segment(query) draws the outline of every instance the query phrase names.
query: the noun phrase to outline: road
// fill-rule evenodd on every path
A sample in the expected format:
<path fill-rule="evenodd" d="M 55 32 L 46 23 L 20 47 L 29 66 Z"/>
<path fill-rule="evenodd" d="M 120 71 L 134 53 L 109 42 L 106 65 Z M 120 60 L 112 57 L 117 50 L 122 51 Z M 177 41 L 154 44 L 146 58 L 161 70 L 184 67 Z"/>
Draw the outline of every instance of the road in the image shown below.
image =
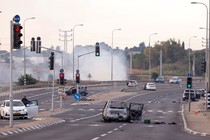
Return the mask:
<path fill-rule="evenodd" d="M 60 124 L 44 128 L 39 130 L 35 130 L 27 132 L 9 136 L 1 137 L 0 139 L 11 140 L 21 139 L 22 140 L 40 140 L 47 139 L 56 140 L 60 139 L 65 140 L 112 140 L 116 139 L 123 140 L 178 140 L 182 139 L 199 140 L 206 140 L 210 137 L 203 137 L 186 133 L 183 129 L 183 122 L 181 114 L 182 94 L 183 90 L 185 86 L 181 87 L 175 84 L 157 84 L 157 91 L 145 91 L 140 88 L 137 92 L 135 88 L 130 88 L 126 90 L 130 93 L 137 93 L 130 96 L 125 96 L 117 99 L 126 101 L 127 103 L 132 102 L 144 103 L 145 105 L 142 121 L 136 121 L 132 123 L 122 122 L 117 122 L 105 123 L 101 121 L 101 113 L 103 106 L 105 102 L 104 101 L 93 104 L 72 104 L 76 101 L 70 100 L 65 103 L 65 107 L 70 108 L 71 110 L 62 114 L 59 114 L 53 117 L 58 117 L 64 119 L 65 123 Z M 42 109 L 47 109 L 48 106 L 50 106 L 50 94 L 45 94 L 35 97 L 33 93 L 31 93 L 30 97 L 37 98 L 44 103 L 40 105 Z M 118 90 L 120 91 L 122 87 L 100 87 L 91 89 L 91 94 L 98 94 L 99 90 L 101 93 L 114 90 L 116 91 Z M 151 124 L 144 124 L 143 121 L 145 119 L 151 119 Z"/>

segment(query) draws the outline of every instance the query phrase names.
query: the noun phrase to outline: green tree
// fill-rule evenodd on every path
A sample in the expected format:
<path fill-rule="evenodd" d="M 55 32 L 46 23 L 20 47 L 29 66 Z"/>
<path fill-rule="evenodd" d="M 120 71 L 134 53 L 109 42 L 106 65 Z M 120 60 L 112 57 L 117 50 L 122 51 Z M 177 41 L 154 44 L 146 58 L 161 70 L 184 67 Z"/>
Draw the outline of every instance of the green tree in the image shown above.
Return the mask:
<path fill-rule="evenodd" d="M 30 74 L 26 74 L 26 81 L 27 85 L 36 84 L 38 81 L 34 78 L 33 78 L 31 74 L 29 75 Z M 21 75 L 18 79 L 17 85 L 24 85 L 24 77 L 25 79 L 24 75 Z"/>

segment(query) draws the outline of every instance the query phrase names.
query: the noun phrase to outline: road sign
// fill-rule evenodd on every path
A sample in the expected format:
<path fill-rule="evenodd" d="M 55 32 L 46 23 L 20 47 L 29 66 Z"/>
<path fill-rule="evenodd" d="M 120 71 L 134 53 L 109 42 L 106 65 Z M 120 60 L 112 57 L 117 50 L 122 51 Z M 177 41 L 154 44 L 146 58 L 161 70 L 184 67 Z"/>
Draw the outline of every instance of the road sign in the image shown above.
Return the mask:
<path fill-rule="evenodd" d="M 20 19 L 20 16 L 19 15 L 15 15 L 13 18 L 13 20 L 15 23 L 19 23 Z"/>
<path fill-rule="evenodd" d="M 80 100 L 80 95 L 81 94 L 77 93 L 75 94 L 74 95 L 74 99 L 78 101 Z"/>
<path fill-rule="evenodd" d="M 192 76 L 192 73 L 188 73 L 187 76 L 190 77 Z"/>
<path fill-rule="evenodd" d="M 64 71 L 64 69 L 60 69 L 60 73 L 63 73 Z"/>
<path fill-rule="evenodd" d="M 79 70 L 76 70 L 76 73 L 79 73 Z"/>
<path fill-rule="evenodd" d="M 58 94 L 63 94 L 64 92 L 64 90 L 62 89 L 58 89 Z"/>

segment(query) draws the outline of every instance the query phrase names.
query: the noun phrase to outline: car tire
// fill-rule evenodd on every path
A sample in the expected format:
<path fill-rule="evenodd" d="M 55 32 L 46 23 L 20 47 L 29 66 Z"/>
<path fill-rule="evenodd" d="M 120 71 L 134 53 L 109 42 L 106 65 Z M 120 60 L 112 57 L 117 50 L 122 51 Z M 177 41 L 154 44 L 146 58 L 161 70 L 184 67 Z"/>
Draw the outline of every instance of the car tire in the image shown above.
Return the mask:
<path fill-rule="evenodd" d="M 84 92 L 79 93 L 83 96 L 84 96 L 88 95 Z"/>

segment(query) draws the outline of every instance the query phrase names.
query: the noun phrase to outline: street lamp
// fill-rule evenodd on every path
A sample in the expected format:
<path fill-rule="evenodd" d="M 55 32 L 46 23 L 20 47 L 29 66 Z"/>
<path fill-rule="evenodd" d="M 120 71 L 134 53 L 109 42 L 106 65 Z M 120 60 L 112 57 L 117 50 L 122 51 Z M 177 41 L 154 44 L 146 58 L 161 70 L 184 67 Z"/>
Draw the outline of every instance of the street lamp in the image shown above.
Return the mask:
<path fill-rule="evenodd" d="M 190 77 L 191 73 L 191 69 L 190 66 L 191 68 L 190 63 L 190 52 L 191 48 L 190 47 L 190 43 L 192 38 L 196 38 L 198 36 L 191 36 L 189 39 L 189 73 L 188 74 Z"/>
<path fill-rule="evenodd" d="M 209 75 L 209 58 L 208 43 L 208 28 L 209 30 L 208 25 L 208 9 L 207 5 L 201 2 L 191 2 L 191 4 L 200 4 L 205 6 L 206 8 L 206 49 L 205 60 L 207 65 L 206 69 L 205 78 L 206 89 L 209 90 L 210 90 L 209 88 L 209 84 L 208 83 L 210 82 Z M 208 81 L 207 79 L 208 77 Z M 209 4 L 210 6 L 210 3 Z"/>
<path fill-rule="evenodd" d="M 122 30 L 120 28 L 118 29 L 114 29 L 112 32 L 112 48 L 111 61 L 111 81 L 113 81 L 113 36 L 115 31 L 117 31 Z"/>
<path fill-rule="evenodd" d="M 24 37 L 24 41 L 23 39 L 24 45 L 24 50 L 23 48 L 24 52 L 24 85 L 28 84 L 26 82 L 26 62 L 25 49 L 26 49 L 25 42 L 25 23 L 26 21 L 31 19 L 35 19 L 35 17 L 30 17 L 32 18 L 26 18 L 23 23 Z"/>
<path fill-rule="evenodd" d="M 77 24 L 73 26 L 72 32 L 72 36 L 73 48 L 73 81 L 74 79 L 74 70 L 75 72 L 74 67 L 74 31 L 75 27 L 79 26 L 83 26 L 83 24 Z"/>
<path fill-rule="evenodd" d="M 151 59 L 150 48 L 150 44 L 151 36 L 153 35 L 157 35 L 157 33 L 153 33 L 149 35 L 149 81 L 151 78 Z"/>

